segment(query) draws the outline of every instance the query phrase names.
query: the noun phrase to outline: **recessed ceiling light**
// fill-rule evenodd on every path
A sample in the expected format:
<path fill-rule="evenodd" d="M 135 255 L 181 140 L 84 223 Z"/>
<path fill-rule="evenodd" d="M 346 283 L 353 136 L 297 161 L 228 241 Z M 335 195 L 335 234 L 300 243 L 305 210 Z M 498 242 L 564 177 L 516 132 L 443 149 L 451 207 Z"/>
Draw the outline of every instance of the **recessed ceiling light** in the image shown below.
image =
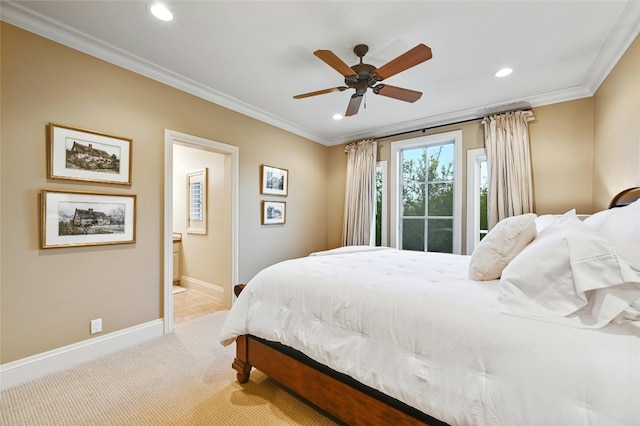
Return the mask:
<path fill-rule="evenodd" d="M 332 118 L 335 120 L 339 120 L 343 119 L 343 116 L 340 114 L 337 113 L 332 116 Z"/>
<path fill-rule="evenodd" d="M 169 21 L 173 20 L 173 14 L 164 5 L 156 3 L 157 4 L 153 4 L 150 8 L 151 13 L 157 18 L 163 21 Z"/>
<path fill-rule="evenodd" d="M 498 77 L 503 77 L 507 76 L 511 74 L 513 70 L 510 68 L 503 68 L 501 69 L 495 73 L 495 76 Z"/>

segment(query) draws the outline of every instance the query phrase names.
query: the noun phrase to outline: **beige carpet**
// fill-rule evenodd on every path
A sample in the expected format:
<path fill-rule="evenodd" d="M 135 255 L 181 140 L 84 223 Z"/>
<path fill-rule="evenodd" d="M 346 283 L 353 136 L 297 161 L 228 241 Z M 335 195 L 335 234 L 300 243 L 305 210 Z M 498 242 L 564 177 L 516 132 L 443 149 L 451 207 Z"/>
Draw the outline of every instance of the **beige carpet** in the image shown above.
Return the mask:
<path fill-rule="evenodd" d="M 254 425 L 332 425 L 336 424 L 325 415 L 288 392 L 258 371 L 253 371 L 249 382 L 241 386 L 235 380 L 235 371 L 230 368 L 234 357 L 234 345 L 224 348 L 217 341 L 218 332 L 229 311 L 220 311 L 175 326 L 175 333 L 19 386 L 3 391 L 0 400 L 1 425 Z"/>

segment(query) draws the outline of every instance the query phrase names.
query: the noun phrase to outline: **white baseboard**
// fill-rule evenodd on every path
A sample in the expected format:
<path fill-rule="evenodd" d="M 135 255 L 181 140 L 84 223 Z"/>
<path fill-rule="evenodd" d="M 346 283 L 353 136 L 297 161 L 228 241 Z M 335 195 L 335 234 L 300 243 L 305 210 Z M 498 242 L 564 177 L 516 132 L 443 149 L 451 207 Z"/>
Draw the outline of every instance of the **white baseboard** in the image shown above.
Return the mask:
<path fill-rule="evenodd" d="M 159 319 L 125 329 L 49 351 L 8 363 L 0 365 L 0 390 L 4 390 L 9 388 L 74 366 L 141 343 L 163 335 L 163 320 Z"/>
<path fill-rule="evenodd" d="M 180 284 L 182 287 L 194 289 L 217 299 L 222 303 L 224 302 L 224 288 L 204 281 L 189 277 L 185 276 L 181 276 L 180 280 Z"/>

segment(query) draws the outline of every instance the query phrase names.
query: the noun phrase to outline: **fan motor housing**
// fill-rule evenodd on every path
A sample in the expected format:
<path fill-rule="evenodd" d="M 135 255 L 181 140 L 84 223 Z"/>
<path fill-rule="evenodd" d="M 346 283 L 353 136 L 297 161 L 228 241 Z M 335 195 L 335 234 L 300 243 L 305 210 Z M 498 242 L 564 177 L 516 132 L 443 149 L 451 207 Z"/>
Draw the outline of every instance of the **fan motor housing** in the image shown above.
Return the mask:
<path fill-rule="evenodd" d="M 377 69 L 375 66 L 368 64 L 361 63 L 350 67 L 359 75 L 356 77 L 348 77 L 344 80 L 346 85 L 351 88 L 357 88 L 361 83 L 365 83 L 363 87 L 371 87 L 378 81 L 371 77 L 371 73 Z"/>

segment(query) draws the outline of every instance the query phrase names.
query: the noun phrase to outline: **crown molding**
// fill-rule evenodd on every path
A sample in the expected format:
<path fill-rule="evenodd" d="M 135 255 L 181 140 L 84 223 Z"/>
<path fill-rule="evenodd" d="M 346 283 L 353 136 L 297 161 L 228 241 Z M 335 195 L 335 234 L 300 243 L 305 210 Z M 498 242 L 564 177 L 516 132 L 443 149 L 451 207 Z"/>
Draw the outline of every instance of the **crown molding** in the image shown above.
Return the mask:
<path fill-rule="evenodd" d="M 218 91 L 148 61 L 60 23 L 22 7 L 18 2 L 5 1 L 1 3 L 0 18 L 11 24 L 103 60 L 234 111 L 282 129 L 315 142 L 328 146 L 336 145 L 363 138 L 380 137 L 391 134 L 478 118 L 479 111 L 494 109 L 523 101 L 518 99 L 497 105 L 486 105 L 378 128 L 363 132 L 342 135 L 335 138 L 328 138 Z M 640 32 L 640 1 L 629 0 L 623 13 L 584 78 L 581 86 L 537 95 L 527 99 L 527 103 L 535 107 L 593 96 L 600 86 Z"/>
<path fill-rule="evenodd" d="M 74 49 L 134 72 L 180 90 L 242 114 L 322 144 L 326 143 L 321 136 L 288 121 L 218 91 L 212 89 L 172 71 L 111 45 L 23 7 L 16 2 L 2 2 L 0 12 L 1 20 Z"/>

